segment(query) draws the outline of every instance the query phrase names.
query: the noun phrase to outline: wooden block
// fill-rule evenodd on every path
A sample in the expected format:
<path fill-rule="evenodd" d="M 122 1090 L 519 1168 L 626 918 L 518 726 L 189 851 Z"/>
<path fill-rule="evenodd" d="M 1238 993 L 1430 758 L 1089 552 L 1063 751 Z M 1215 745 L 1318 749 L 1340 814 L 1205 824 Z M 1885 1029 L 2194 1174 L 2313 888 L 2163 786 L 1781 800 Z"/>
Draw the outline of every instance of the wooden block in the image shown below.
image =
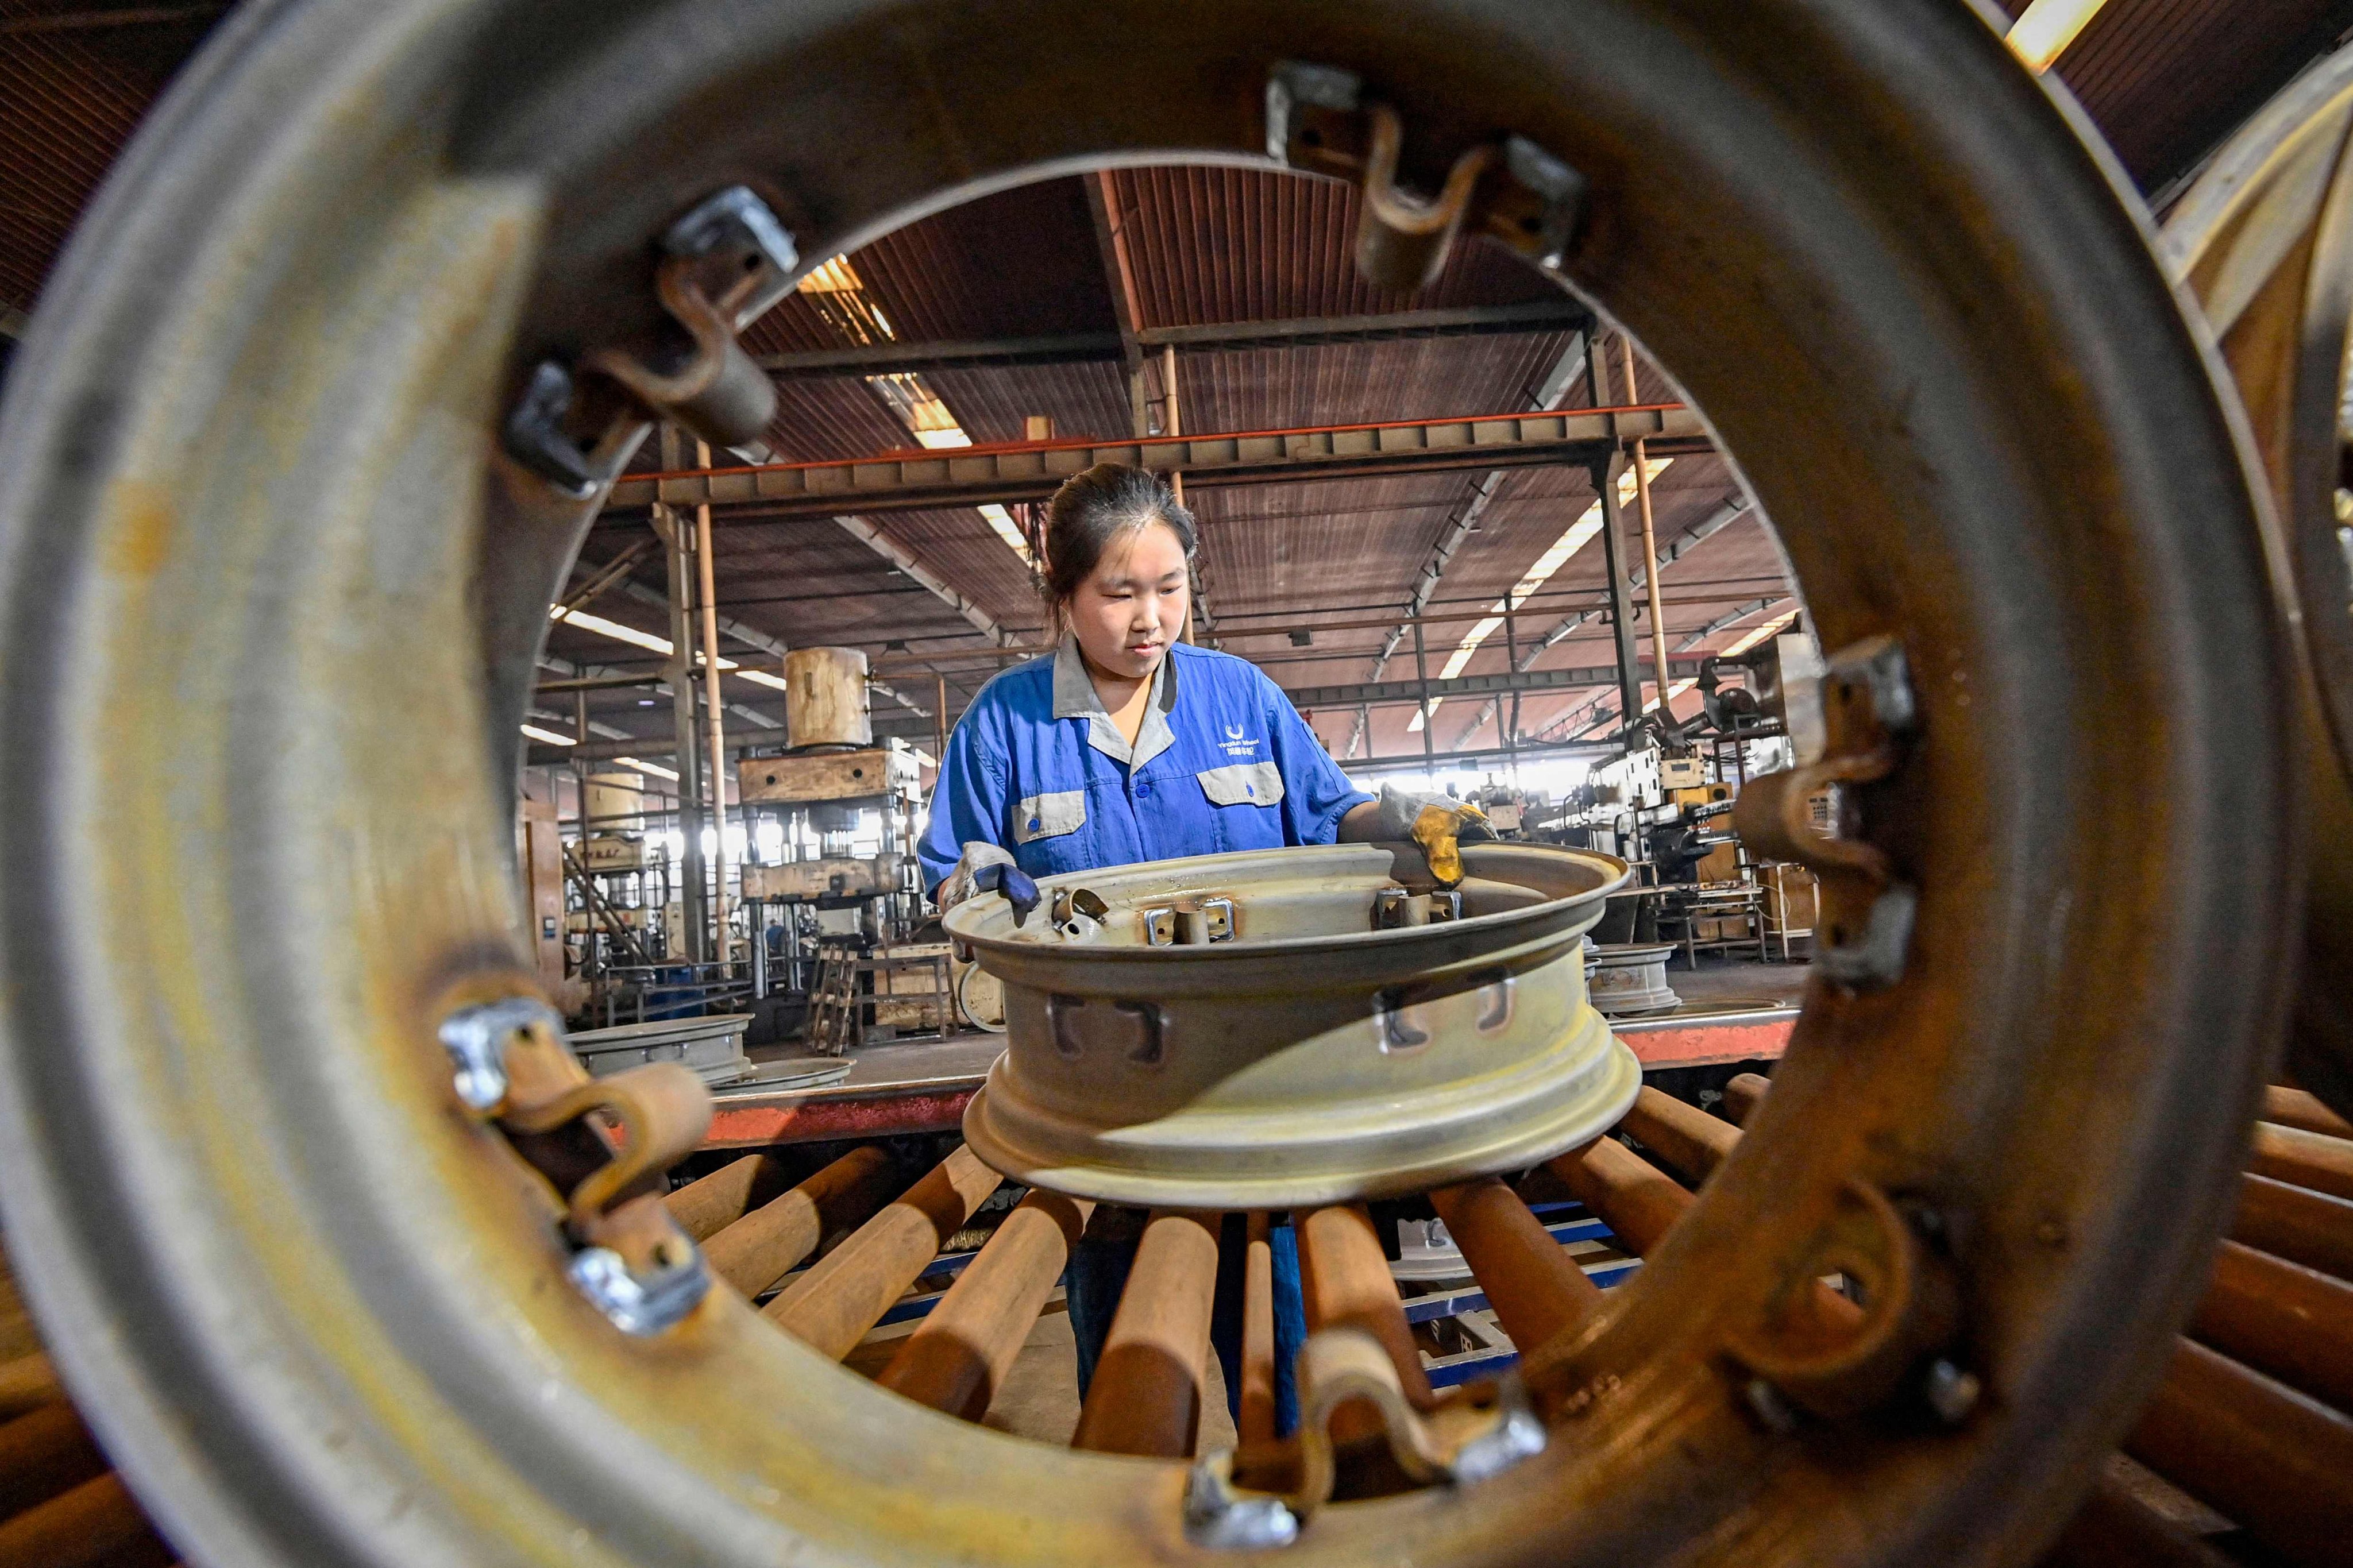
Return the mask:
<path fill-rule="evenodd" d="M 919 775 L 919 766 L 909 752 L 879 748 L 741 760 L 738 766 L 741 798 L 745 803 L 796 803 L 838 801 L 885 795 L 902 784 L 913 786 Z"/>
<path fill-rule="evenodd" d="M 890 854 L 869 859 L 840 858 L 803 861 L 776 866 L 747 866 L 743 868 L 743 897 L 748 900 L 804 900 L 831 896 L 863 897 L 896 892 L 900 885 L 901 855 Z"/>

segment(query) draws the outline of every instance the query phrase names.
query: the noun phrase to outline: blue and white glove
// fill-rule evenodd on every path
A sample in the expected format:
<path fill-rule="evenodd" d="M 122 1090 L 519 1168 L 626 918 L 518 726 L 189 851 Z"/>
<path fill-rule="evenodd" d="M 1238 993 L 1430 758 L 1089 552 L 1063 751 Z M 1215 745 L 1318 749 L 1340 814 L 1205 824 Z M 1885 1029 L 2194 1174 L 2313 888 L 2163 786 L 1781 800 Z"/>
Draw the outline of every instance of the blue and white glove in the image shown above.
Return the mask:
<path fill-rule="evenodd" d="M 1016 928 L 1022 926 L 1041 899 L 1035 880 L 1020 868 L 1011 854 L 1000 847 L 982 841 L 965 841 L 959 861 L 942 885 L 938 899 L 943 913 L 979 893 L 1000 892 L 1013 907 Z"/>

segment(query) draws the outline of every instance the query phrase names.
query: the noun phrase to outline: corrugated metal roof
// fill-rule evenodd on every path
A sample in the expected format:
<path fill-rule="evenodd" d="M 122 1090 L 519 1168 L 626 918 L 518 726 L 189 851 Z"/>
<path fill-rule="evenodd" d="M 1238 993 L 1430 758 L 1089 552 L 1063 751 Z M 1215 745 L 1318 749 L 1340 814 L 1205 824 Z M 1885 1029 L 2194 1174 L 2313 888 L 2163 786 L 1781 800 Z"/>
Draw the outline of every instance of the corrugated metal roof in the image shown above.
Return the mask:
<path fill-rule="evenodd" d="M 29 307 L 73 225 L 146 109 L 153 89 L 108 61 L 76 35 L 60 31 L 0 34 L 0 302 Z"/>
<path fill-rule="evenodd" d="M 2102 130 L 2127 169 L 2146 187 L 2168 179 L 2200 157 L 2353 24 L 2353 6 L 2343 0 L 2265 0 L 2255 7 L 2238 0 L 2109 0 L 2055 64 L 2057 72 Z"/>
<path fill-rule="evenodd" d="M 768 442 L 779 461 L 819 461 L 849 458 L 915 446 L 910 432 L 860 379 L 842 379 L 785 380 L 777 384 L 778 410 L 769 427 Z"/>
<path fill-rule="evenodd" d="M 1460 246 L 1436 281 L 1416 294 L 1374 289 L 1356 275 L 1348 260 L 1360 201 L 1355 189 L 1333 180 L 1227 166 L 1180 166 L 1115 171 L 1110 180 L 1121 204 L 1142 314 L 1138 329 L 1387 312 L 1419 308 L 1522 302 L 1557 297 L 1554 288 L 1525 262 L 1487 241 Z"/>
<path fill-rule="evenodd" d="M 1024 440 L 1026 416 L 1041 414 L 1052 418 L 1058 438 L 1124 437 L 1134 430 L 1124 371 L 1116 362 L 925 372 L 924 379 L 941 396 L 976 443 L 986 444 Z"/>
<path fill-rule="evenodd" d="M 1340 183 L 1226 166 L 1116 170 L 1102 180 L 1120 223 L 1145 330 L 1556 299 L 1553 286 L 1513 253 L 1482 240 L 1462 246 L 1430 287 L 1409 295 L 1368 288 L 1349 262 L 1358 195 Z M 1210 602 L 1240 647 L 1294 686 L 1362 680 L 1433 546 L 1480 477 L 1467 472 L 1193 490 Z M 1118 318 L 1083 180 L 1065 176 L 1001 192 L 905 226 L 849 258 L 871 305 L 902 344 L 1111 331 Z M 2112 0 L 2060 62 L 2058 70 L 2141 179 L 2161 178 L 2200 152 L 2353 16 L 2353 0 Z M 0 303 L 28 304 L 90 191 L 198 27 L 0 34 Z M 1182 425 L 1194 433 L 1493 412 L 1525 406 L 1570 340 L 1554 332 L 1179 353 Z M 720 534 L 719 592 L 730 616 L 786 642 L 970 647 L 977 635 L 955 613 L 826 519 L 724 522 Z M 1049 415 L 1062 437 L 1115 437 L 1132 426 L 1124 367 L 1110 362 L 925 372 L 925 381 L 976 442 L 1018 440 L 1026 416 Z M 1437 591 L 1432 616 L 1474 614 L 1510 587 L 1591 501 L 1582 472 L 1548 468 L 1510 473 Z M 889 531 L 1009 628 L 1027 631 L 1040 619 L 1025 568 L 975 510 L 953 509 L 879 518 Z M 841 458 L 913 446 L 911 433 L 860 379 L 845 377 L 784 381 L 770 444 L 787 459 Z M 1691 552 L 1662 574 L 1671 640 L 1769 589 L 1781 568 L 1762 525 L 1746 519 Z M 1720 461 L 1682 458 L 1656 486 L 1657 530 L 1663 540 L 1718 506 L 1735 487 Z M 852 340 L 808 298 L 793 297 L 746 336 L 754 353 L 841 348 Z M 1594 541 L 1564 565 L 1518 624 L 1540 633 L 1573 606 L 1599 605 L 1603 551 Z M 1599 617 L 1542 656 L 1539 668 L 1608 664 L 1612 644 Z M 627 647 L 559 626 L 551 643 L 564 657 L 619 663 Z M 1375 747 L 1383 755 L 1419 752 L 1404 707 L 1376 715 Z M 1435 675 L 1469 622 L 1427 626 L 1425 661 Z M 659 612 L 614 595 L 597 611 L 659 632 Z M 1443 751 L 1481 704 L 1448 704 L 1432 738 Z M 1538 697 L 1521 705 L 1529 729 L 1587 698 Z M 1482 673 L 1510 661 L 1499 634 L 1467 666 Z M 1355 714 L 1318 715 L 1324 735 L 1344 744 Z M 589 558 L 607 559 L 626 530 L 600 527 Z M 1636 395 L 1667 396 L 1665 378 L 1645 368 Z M 1250 627 L 1312 631 L 1305 648 Z M 1614 342 L 1604 348 L 1610 384 L 1624 397 Z M 0 0 L 0 19 L 28 14 L 25 0 Z M 1411 674 L 1409 641 L 1386 674 Z M 976 689 L 986 670 L 958 675 L 958 691 Z M 637 698 L 599 698 L 626 715 Z M 659 585 L 658 558 L 636 576 Z"/>
<path fill-rule="evenodd" d="M 1178 406 L 1186 431 L 1246 430 L 1496 413 L 1529 407 L 1532 391 L 1556 365 L 1571 339 L 1550 331 L 1181 353 L 1177 369 Z"/>
<path fill-rule="evenodd" d="M 1083 188 L 1075 177 L 1016 186 L 941 212 L 877 239 L 850 258 L 858 277 L 900 342 L 919 342 L 1112 331 L 1115 323 Z M 845 346 L 808 299 L 797 295 L 785 300 L 745 334 L 746 346 L 755 354 Z"/>

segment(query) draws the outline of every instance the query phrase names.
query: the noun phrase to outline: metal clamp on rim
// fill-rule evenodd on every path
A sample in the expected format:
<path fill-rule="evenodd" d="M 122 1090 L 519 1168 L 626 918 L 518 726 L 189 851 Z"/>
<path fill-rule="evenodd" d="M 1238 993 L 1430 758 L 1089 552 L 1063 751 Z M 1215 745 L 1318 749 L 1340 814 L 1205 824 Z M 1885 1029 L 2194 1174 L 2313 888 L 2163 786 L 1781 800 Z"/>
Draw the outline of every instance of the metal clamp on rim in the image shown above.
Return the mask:
<path fill-rule="evenodd" d="M 1916 731 L 1918 711 L 1902 647 L 1883 635 L 1854 644 L 1831 658 L 1823 679 L 1825 755 L 1817 762 L 1749 780 L 1733 809 L 1735 831 L 1754 856 L 1803 865 L 1821 881 L 1823 942 L 1816 963 L 1825 978 L 1852 992 L 1883 989 L 1903 977 L 1917 905 L 1917 890 L 1898 878 L 1889 856 L 1874 843 L 1847 834 L 1848 790 L 1887 779 L 1903 761 L 1902 742 Z M 1816 798 L 1826 795 L 1832 804 L 1828 825 L 1817 821 Z"/>
<path fill-rule="evenodd" d="M 758 440 L 765 432 L 777 406 L 775 385 L 736 342 L 737 334 L 786 291 L 798 258 L 792 237 L 764 203 L 745 186 L 723 190 L 696 206 L 666 232 L 654 287 L 658 300 L 688 336 L 690 345 L 681 356 L 674 344 L 657 351 L 660 364 L 628 348 L 610 345 L 583 362 L 621 384 L 649 409 L 676 422 L 714 447 L 740 447 Z"/>
<path fill-rule="evenodd" d="M 1230 898 L 1219 897 L 1144 910 L 1140 912 L 1148 946 L 1198 946 L 1231 941 L 1238 931 L 1236 906 Z"/>
<path fill-rule="evenodd" d="M 1289 166 L 1360 181 L 1362 196 L 1354 255 L 1358 270 L 1378 286 L 1410 290 L 1435 279 L 1467 223 L 1552 268 L 1558 267 L 1575 235 L 1587 184 L 1579 173 L 1532 140 L 1517 133 L 1470 145 L 1454 155 L 1435 195 L 1423 195 L 1398 178 L 1407 128 L 1394 107 L 1367 98 L 1357 74 L 1330 66 L 1286 60 L 1271 71 L 1265 93 L 1267 153 Z"/>
<path fill-rule="evenodd" d="M 1344 1455 L 1330 1435 L 1333 1416 L 1345 1405 L 1368 1405 L 1377 1414 L 1385 1452 L 1407 1479 L 1417 1485 L 1472 1485 L 1501 1473 L 1545 1449 L 1547 1436 L 1516 1374 L 1461 1388 L 1426 1410 L 1418 1408 L 1404 1391 L 1396 1363 L 1377 1337 L 1359 1327 L 1335 1326 L 1311 1333 L 1298 1354 L 1301 1423 L 1295 1436 L 1281 1444 L 1205 1455 L 1188 1476 L 1185 1504 L 1186 1534 L 1196 1544 L 1222 1550 L 1289 1545 L 1305 1521 L 1334 1497 Z"/>
<path fill-rule="evenodd" d="M 602 1079 L 590 1079 L 567 1047 L 560 1016 L 543 999 L 522 994 L 462 1005 L 447 1014 L 437 1032 L 453 1064 L 453 1087 L 467 1107 L 495 1125 L 523 1162 L 545 1182 L 575 1252 L 565 1270 L 575 1288 L 624 1332 L 641 1336 L 660 1332 L 683 1321 L 708 1294 L 711 1280 L 702 1254 L 661 1204 L 661 1175 L 700 1143 L 712 1114 L 708 1091 L 693 1072 L 675 1063 L 653 1063 Z"/>
<path fill-rule="evenodd" d="M 662 234 L 654 294 L 686 337 L 638 348 L 607 345 L 582 356 L 580 369 L 604 375 L 646 412 L 673 420 L 712 446 L 742 449 L 760 441 L 776 412 L 776 387 L 736 342 L 739 333 L 789 292 L 798 258 L 796 242 L 767 205 L 745 185 L 723 188 L 697 205 Z M 616 478 L 646 432 L 636 407 L 614 408 L 614 395 L 582 397 L 575 373 L 561 358 L 538 362 L 501 426 L 503 449 L 521 466 L 575 499 L 588 499 Z"/>

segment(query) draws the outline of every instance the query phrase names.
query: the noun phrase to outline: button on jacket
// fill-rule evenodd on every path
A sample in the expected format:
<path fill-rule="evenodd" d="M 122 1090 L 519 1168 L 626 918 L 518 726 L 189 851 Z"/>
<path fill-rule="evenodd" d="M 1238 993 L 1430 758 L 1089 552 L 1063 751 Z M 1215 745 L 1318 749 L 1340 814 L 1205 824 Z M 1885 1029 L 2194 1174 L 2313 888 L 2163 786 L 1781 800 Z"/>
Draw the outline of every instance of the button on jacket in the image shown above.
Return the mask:
<path fill-rule="evenodd" d="M 1135 743 L 1131 747 L 1100 701 L 1074 641 L 1066 637 L 1058 653 L 1005 671 L 985 686 L 951 736 L 919 851 L 926 889 L 936 890 L 972 840 L 1002 846 L 1033 877 L 1218 852 L 1333 842 L 1342 816 L 1371 796 L 1350 784 L 1282 690 L 1253 665 L 1234 657 L 1182 644 L 1171 647 L 1161 665 Z"/>

